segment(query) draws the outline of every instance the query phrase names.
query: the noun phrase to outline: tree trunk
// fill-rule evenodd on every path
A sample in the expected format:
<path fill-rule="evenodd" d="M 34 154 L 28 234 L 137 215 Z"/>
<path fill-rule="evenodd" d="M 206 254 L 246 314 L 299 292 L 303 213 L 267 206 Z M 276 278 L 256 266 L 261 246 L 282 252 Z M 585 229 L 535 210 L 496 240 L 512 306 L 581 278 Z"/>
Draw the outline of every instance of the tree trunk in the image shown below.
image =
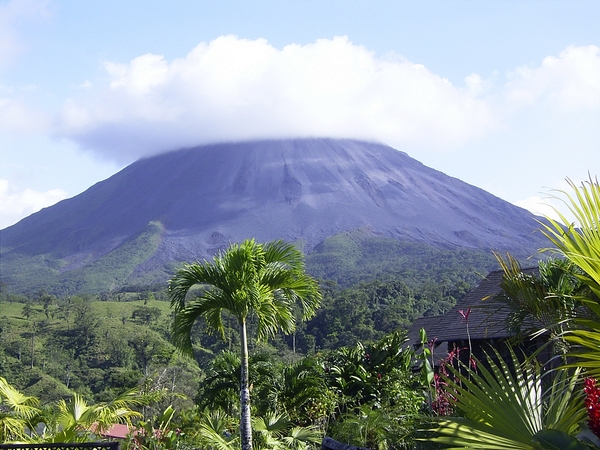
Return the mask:
<path fill-rule="evenodd" d="M 241 370 L 240 393 L 240 404 L 241 408 L 240 427 L 241 449 L 244 450 L 252 450 L 252 434 L 250 408 L 249 378 L 248 367 L 248 347 L 245 321 L 243 321 L 240 326 L 241 344 Z"/>
<path fill-rule="evenodd" d="M 32 331 L 31 336 L 31 369 L 35 368 L 34 367 L 34 351 L 35 337 L 35 333 L 36 332 Z"/>

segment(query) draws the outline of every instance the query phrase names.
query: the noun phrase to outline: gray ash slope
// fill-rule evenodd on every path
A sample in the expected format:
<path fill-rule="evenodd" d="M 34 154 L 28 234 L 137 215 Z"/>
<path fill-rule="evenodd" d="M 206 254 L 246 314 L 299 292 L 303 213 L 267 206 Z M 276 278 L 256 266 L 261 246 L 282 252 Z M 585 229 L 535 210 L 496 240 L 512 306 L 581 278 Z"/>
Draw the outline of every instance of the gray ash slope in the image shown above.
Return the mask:
<path fill-rule="evenodd" d="M 263 241 L 279 238 L 303 243 L 307 252 L 330 235 L 361 228 L 379 236 L 442 247 L 505 251 L 526 256 L 547 244 L 540 233 L 533 233 L 538 227 L 535 216 L 480 189 L 427 167 L 404 153 L 384 145 L 353 140 L 297 139 L 218 144 L 171 152 L 140 160 L 77 196 L 45 209 L 2 231 L 1 247 L 4 260 L 11 261 L 10 255 L 44 257 L 61 261 L 59 270 L 63 272 L 89 264 L 134 239 L 152 223 L 160 225 L 160 239 L 152 255 L 136 267 L 138 271 L 178 261 L 188 261 L 210 256 L 217 249 L 248 237 Z"/>

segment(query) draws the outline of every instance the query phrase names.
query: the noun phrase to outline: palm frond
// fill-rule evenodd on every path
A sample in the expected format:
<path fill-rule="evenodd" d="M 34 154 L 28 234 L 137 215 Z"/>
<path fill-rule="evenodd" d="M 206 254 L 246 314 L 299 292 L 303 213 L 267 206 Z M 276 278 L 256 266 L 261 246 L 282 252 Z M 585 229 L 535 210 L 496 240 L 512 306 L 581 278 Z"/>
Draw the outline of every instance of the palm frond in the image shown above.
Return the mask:
<path fill-rule="evenodd" d="M 587 283 L 599 298 L 600 296 L 600 268 L 598 264 L 600 260 L 600 185 L 597 178 L 593 180 L 590 175 L 590 179 L 578 187 L 572 180 L 566 180 L 574 192 L 574 196 L 562 190 L 558 190 L 567 200 L 554 196 L 564 203 L 578 223 L 571 223 L 560 211 L 554 210 L 560 219 L 559 221 L 546 217 L 547 222 L 539 222 L 542 226 L 542 232 L 556 247 L 561 254 L 582 269 L 585 275 L 581 277 L 582 281 Z"/>
<path fill-rule="evenodd" d="M 4 405 L 8 410 L 13 412 L 17 418 L 28 419 L 39 413 L 39 400 L 35 397 L 25 395 L 12 386 L 2 377 L 0 377 L 0 403 Z"/>
<path fill-rule="evenodd" d="M 300 450 L 310 448 L 310 444 L 317 445 L 321 444 L 323 438 L 323 434 L 316 426 L 309 426 L 307 427 L 293 427 L 289 432 L 288 436 L 284 436 L 282 439 L 287 448 Z"/>
<path fill-rule="evenodd" d="M 270 414 L 264 417 L 258 417 L 253 419 L 253 427 L 256 431 L 268 433 L 273 435 L 277 437 L 281 437 L 291 425 L 288 417 L 284 414 Z"/>
<path fill-rule="evenodd" d="M 239 447 L 239 439 L 229 433 L 229 423 L 226 416 L 222 413 L 218 412 L 211 413 L 205 412 L 201 416 L 198 425 L 198 437 L 200 442 L 205 448 L 217 450 L 231 450 Z"/>
<path fill-rule="evenodd" d="M 201 316 L 206 320 L 208 327 L 208 331 L 217 331 L 223 339 L 225 336 L 225 329 L 223 323 L 222 312 L 227 304 L 227 300 L 205 292 L 204 296 L 198 297 L 192 300 L 188 301 L 184 307 L 176 312 L 173 324 L 172 333 L 173 344 L 184 354 L 192 355 L 191 331 L 194 324 Z"/>
<path fill-rule="evenodd" d="M 445 378 L 455 400 L 455 407 L 463 413 L 464 417 L 447 417 L 436 420 L 436 427 L 432 430 L 439 435 L 431 439 L 435 442 L 453 445 L 457 448 L 498 449 L 533 449 L 532 438 L 544 429 L 553 429 L 572 436 L 578 431 L 585 414 L 581 392 L 576 387 L 579 380 L 579 373 L 568 375 L 566 371 L 557 373 L 554 387 L 548 392 L 542 392 L 542 380 L 540 367 L 529 360 L 521 364 L 511 348 L 511 367 L 505 362 L 494 348 L 495 361 L 488 356 L 486 363 L 479 362 L 477 372 L 463 366 L 466 374 L 454 368 L 449 368 L 454 376 Z"/>
<path fill-rule="evenodd" d="M 269 242 L 263 245 L 265 263 L 269 264 L 276 263 L 282 263 L 290 269 L 304 271 L 304 260 L 302 252 L 292 244 L 287 243 L 281 240 Z"/>

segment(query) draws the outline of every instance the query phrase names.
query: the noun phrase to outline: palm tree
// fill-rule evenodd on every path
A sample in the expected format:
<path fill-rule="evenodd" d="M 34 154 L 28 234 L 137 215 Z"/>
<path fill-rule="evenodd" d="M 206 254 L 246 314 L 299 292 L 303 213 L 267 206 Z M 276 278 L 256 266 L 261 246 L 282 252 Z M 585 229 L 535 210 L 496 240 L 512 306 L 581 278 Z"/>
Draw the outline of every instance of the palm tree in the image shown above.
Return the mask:
<path fill-rule="evenodd" d="M 39 401 L 37 398 L 24 395 L 8 383 L 4 378 L 0 377 L 0 442 L 9 442 L 15 440 L 22 440 L 26 438 L 26 429 L 31 427 L 32 420 L 42 412 L 38 407 Z"/>
<path fill-rule="evenodd" d="M 529 326 L 535 328 L 526 330 L 538 335 L 547 332 L 555 342 L 555 349 L 566 353 L 567 349 L 562 338 L 564 332 L 573 327 L 572 319 L 578 315 L 583 315 L 584 311 L 577 299 L 583 296 L 589 296 L 589 291 L 577 278 L 582 272 L 571 260 L 551 258 L 538 263 L 538 273 L 526 273 L 522 271 L 520 263 L 509 254 L 504 259 L 500 254 L 495 255 L 504 273 L 501 285 L 502 293 L 495 298 L 506 304 L 511 310 L 508 320 L 508 327 L 521 338 L 523 324 L 529 319 Z"/>
<path fill-rule="evenodd" d="M 574 192 L 573 196 L 565 191 L 557 191 L 566 197 L 563 201 L 577 222 L 572 223 L 556 209 L 560 221 L 547 217 L 547 223 L 542 223 L 542 231 L 555 246 L 559 254 L 577 266 L 582 272 L 575 276 L 592 291 L 592 295 L 583 295 L 575 298 L 595 315 L 574 318 L 574 328 L 565 333 L 564 339 L 579 348 L 570 352 L 570 356 L 577 356 L 576 364 L 588 370 L 587 375 L 600 377 L 600 354 L 598 350 L 600 343 L 600 185 L 598 179 L 590 179 L 578 186 L 572 180 L 567 180 Z"/>
<path fill-rule="evenodd" d="M 136 388 L 125 392 L 110 401 L 89 405 L 80 394 L 74 393 L 71 402 L 66 402 L 63 398 L 58 402 L 56 414 L 53 418 L 50 428 L 40 440 L 44 442 L 84 442 L 89 441 L 91 436 L 107 431 L 113 424 L 126 422 L 130 424 L 132 418 L 141 417 L 140 413 L 134 410 L 133 407 L 142 405 L 144 401 Z"/>
<path fill-rule="evenodd" d="M 272 336 L 280 329 L 287 335 L 295 330 L 294 304 L 299 303 L 302 310 L 301 318 L 305 320 L 313 316 L 320 303 L 321 297 L 317 282 L 305 273 L 302 253 L 292 245 L 279 240 L 263 244 L 257 243 L 252 239 L 239 244 L 233 244 L 225 251 L 215 256 L 212 262 L 207 261 L 184 266 L 169 282 L 170 303 L 175 310 L 173 330 L 173 342 L 182 352 L 192 355 L 191 330 L 197 318 L 203 318 L 209 330 L 219 332 L 225 338 L 223 314 L 230 314 L 236 319 L 240 328 L 241 352 L 240 408 L 241 412 L 240 436 L 243 450 L 252 450 L 252 444 L 248 366 L 247 320 L 252 316 L 256 317 L 258 340 Z M 186 301 L 188 291 L 197 284 L 204 288 L 196 298 Z"/>

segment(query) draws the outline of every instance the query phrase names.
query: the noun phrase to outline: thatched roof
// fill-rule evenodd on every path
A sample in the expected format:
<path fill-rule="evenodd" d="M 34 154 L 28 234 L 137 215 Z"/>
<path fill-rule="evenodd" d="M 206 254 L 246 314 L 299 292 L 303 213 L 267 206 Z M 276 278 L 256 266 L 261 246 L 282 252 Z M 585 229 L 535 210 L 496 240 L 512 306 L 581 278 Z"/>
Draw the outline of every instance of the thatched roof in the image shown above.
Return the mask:
<path fill-rule="evenodd" d="M 463 317 L 460 311 L 466 314 L 469 309 L 468 324 L 471 340 L 482 339 L 498 339 L 510 337 L 514 335 L 507 327 L 507 320 L 511 310 L 503 303 L 494 298 L 503 291 L 500 286 L 504 273 L 501 269 L 489 273 L 475 288 L 470 291 L 449 311 L 445 315 L 437 316 L 421 317 L 415 321 L 409 330 L 408 336 L 411 344 L 416 345 L 420 343 L 419 331 L 422 327 L 426 330 L 428 339 L 437 339 L 437 343 L 463 340 L 467 340 L 467 322 Z M 524 273 L 532 273 L 538 269 L 524 269 Z"/>

